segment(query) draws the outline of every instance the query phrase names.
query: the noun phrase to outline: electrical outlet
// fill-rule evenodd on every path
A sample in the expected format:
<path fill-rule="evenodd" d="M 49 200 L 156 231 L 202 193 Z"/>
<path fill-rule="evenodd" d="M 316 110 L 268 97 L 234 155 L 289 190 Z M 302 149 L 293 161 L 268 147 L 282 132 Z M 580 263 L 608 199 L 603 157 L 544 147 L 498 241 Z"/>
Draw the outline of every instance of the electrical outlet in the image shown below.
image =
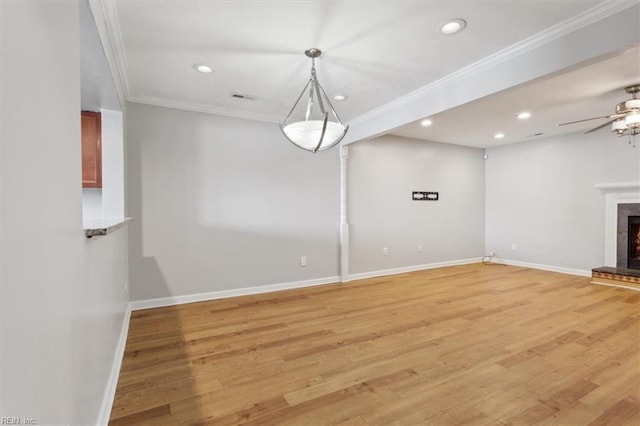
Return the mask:
<path fill-rule="evenodd" d="M 491 257 L 495 256 L 495 252 L 494 251 L 490 251 L 489 254 L 490 258 Z"/>
<path fill-rule="evenodd" d="M 517 250 L 517 245 L 516 243 L 512 243 L 511 245 L 511 249 L 513 250 Z"/>
<path fill-rule="evenodd" d="M 420 243 L 417 247 L 417 251 L 419 252 L 423 252 L 423 247 Z"/>
<path fill-rule="evenodd" d="M 383 249 L 383 254 L 384 256 L 388 256 L 389 252 L 388 253 L 388 249 L 389 248 L 385 247 Z"/>
<path fill-rule="evenodd" d="M 307 266 L 307 258 L 306 256 L 302 256 L 300 259 L 300 266 L 303 267 Z"/>

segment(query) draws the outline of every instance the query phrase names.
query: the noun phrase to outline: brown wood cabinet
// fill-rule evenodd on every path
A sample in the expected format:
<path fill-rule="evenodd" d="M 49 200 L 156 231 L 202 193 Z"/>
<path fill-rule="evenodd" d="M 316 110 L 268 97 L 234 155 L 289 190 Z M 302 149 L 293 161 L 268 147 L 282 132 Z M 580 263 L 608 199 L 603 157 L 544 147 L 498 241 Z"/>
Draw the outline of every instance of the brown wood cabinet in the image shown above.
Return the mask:
<path fill-rule="evenodd" d="M 101 146 L 101 114 L 96 112 L 82 111 L 81 116 L 82 150 L 82 188 L 102 188 L 102 169 Z"/>

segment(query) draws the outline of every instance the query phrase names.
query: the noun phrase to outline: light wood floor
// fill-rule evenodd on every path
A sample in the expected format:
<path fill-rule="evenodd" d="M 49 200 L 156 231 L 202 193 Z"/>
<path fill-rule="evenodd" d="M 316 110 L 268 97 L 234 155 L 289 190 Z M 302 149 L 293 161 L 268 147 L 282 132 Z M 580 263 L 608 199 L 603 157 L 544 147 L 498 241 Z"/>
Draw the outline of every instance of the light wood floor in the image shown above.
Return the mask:
<path fill-rule="evenodd" d="M 298 290 L 139 311 L 133 313 L 110 424 L 186 425 L 193 424 L 315 425 L 320 424 L 365 425 L 640 425 L 640 292 L 592 285 L 587 278 L 514 267 L 476 265 L 438 269 Z"/>

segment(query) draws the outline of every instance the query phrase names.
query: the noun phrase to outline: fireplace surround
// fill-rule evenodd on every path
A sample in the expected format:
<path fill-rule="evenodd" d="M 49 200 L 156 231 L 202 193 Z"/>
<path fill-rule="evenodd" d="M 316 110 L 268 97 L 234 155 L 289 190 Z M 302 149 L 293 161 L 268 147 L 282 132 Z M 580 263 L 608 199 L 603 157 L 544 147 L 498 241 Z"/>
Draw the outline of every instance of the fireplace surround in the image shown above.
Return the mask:
<path fill-rule="evenodd" d="M 635 258 L 639 257 L 640 247 L 640 182 L 633 182 L 629 183 L 605 184 L 596 185 L 605 195 L 605 267 L 593 268 L 591 283 L 595 284 L 619 287 L 640 291 L 640 268 L 636 268 Z M 628 257 L 632 258 L 630 263 Z"/>
<path fill-rule="evenodd" d="M 598 184 L 595 186 L 605 194 L 605 256 L 604 263 L 606 267 L 623 268 L 627 268 L 626 261 L 626 253 L 628 248 L 624 245 L 625 259 L 625 266 L 618 262 L 619 243 L 618 238 L 619 232 L 622 232 L 618 219 L 620 210 L 626 210 L 626 208 L 620 209 L 620 206 L 631 205 L 640 205 L 640 181 L 637 182 Z M 628 221 L 625 221 L 623 233 L 628 234 Z M 640 214 L 628 214 L 627 216 L 631 215 L 640 216 Z M 625 238 L 625 244 L 629 240 Z"/>

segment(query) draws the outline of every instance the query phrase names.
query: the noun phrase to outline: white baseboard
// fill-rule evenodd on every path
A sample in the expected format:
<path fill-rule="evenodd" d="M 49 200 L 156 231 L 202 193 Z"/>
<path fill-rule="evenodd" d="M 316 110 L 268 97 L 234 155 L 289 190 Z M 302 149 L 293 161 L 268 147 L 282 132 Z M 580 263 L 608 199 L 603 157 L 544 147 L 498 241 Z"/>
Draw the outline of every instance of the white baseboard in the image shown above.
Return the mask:
<path fill-rule="evenodd" d="M 582 270 L 563 267 L 550 265 L 539 264 L 527 262 L 518 261 L 514 260 L 497 259 L 497 263 L 503 263 L 507 265 L 523 267 L 542 270 L 567 274 L 580 276 L 591 277 L 592 273 L 590 270 Z"/>
<path fill-rule="evenodd" d="M 131 304 L 129 303 L 125 312 L 121 329 L 120 335 L 115 352 L 111 370 L 108 379 L 96 424 L 100 426 L 108 424 L 114 400 L 120 371 L 124 354 L 128 332 L 131 313 Z"/>
<path fill-rule="evenodd" d="M 423 270 L 432 269 L 450 266 L 454 266 L 478 263 L 483 259 L 479 257 L 477 258 L 464 259 L 440 262 L 403 267 L 360 273 L 350 274 L 348 279 L 353 280 L 372 278 L 382 276 L 392 275 Z"/>
<path fill-rule="evenodd" d="M 130 305 L 132 311 L 152 308 L 162 307 L 204 301 L 234 297 L 239 296 L 252 295 L 277 291 L 301 288 L 332 283 L 338 283 L 340 280 L 339 276 L 332 276 L 328 277 L 301 281 L 273 284 L 261 286 L 248 287 L 237 289 L 224 290 L 202 293 L 187 295 L 173 296 L 161 298 L 132 301 Z"/>

